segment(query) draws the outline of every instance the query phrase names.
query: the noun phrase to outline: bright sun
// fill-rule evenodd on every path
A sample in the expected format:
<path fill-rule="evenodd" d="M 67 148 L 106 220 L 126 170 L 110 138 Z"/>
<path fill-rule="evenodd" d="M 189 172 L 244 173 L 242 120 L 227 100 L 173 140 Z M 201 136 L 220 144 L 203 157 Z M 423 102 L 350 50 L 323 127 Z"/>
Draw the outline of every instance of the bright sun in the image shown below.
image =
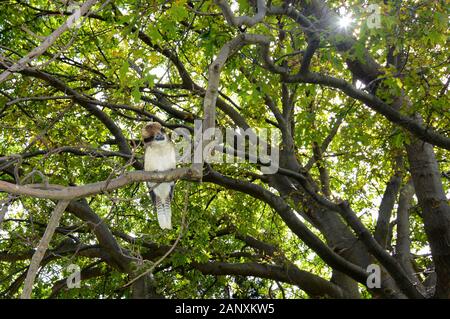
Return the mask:
<path fill-rule="evenodd" d="M 352 19 L 351 15 L 346 15 L 341 17 L 338 22 L 339 27 L 343 29 L 347 29 L 351 24 L 353 21 L 353 17 Z"/>

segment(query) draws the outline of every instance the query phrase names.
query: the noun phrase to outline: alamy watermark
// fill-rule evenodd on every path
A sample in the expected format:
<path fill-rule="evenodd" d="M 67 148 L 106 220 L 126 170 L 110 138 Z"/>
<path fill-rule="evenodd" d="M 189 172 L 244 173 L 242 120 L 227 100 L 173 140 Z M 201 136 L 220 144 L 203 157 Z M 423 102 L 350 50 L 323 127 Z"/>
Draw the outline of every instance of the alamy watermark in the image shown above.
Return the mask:
<path fill-rule="evenodd" d="M 66 269 L 66 270 L 69 274 L 66 280 L 66 284 L 68 289 L 76 288 L 80 288 L 81 286 L 81 270 L 79 266 L 75 264 L 70 264 Z"/>
<path fill-rule="evenodd" d="M 196 120 L 194 124 L 194 132 L 192 137 L 190 130 L 183 128 L 178 128 L 173 131 L 172 136 L 172 140 L 174 141 L 177 155 L 177 162 L 182 163 L 200 164 L 204 162 L 209 163 L 241 163 L 247 160 L 250 163 L 260 164 L 261 170 L 264 174 L 273 174 L 278 171 L 279 163 L 279 153 L 280 135 L 278 131 L 274 129 L 270 130 L 267 128 L 250 128 L 246 129 L 234 128 L 230 128 L 220 129 L 215 127 L 203 130 L 203 124 L 202 120 Z"/>
<path fill-rule="evenodd" d="M 370 289 L 377 288 L 381 288 L 381 269 L 379 265 L 375 264 L 371 264 L 367 266 L 367 271 L 369 274 L 366 280 L 366 286 Z"/>
<path fill-rule="evenodd" d="M 365 10 L 365 11 L 369 13 L 369 15 L 366 21 L 367 27 L 370 28 L 381 28 L 381 10 L 379 5 L 377 4 L 369 4 Z"/>

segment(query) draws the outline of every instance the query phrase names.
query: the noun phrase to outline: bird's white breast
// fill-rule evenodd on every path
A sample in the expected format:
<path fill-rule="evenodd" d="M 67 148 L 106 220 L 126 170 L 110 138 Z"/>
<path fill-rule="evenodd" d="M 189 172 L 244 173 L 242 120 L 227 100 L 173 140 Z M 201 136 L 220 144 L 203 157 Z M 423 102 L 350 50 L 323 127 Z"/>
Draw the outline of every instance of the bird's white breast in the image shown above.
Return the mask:
<path fill-rule="evenodd" d="M 175 148 L 172 142 L 166 142 L 164 143 L 156 143 L 146 148 L 144 158 L 144 169 L 147 171 L 163 171 L 173 169 L 176 167 L 176 161 Z"/>

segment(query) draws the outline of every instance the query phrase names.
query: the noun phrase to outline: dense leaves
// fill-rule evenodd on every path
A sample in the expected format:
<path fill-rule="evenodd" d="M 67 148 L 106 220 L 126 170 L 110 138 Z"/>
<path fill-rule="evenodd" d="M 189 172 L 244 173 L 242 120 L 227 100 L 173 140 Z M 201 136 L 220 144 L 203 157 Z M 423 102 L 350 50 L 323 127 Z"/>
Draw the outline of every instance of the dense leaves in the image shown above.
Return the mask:
<path fill-rule="evenodd" d="M 267 13 L 263 20 L 251 27 L 232 27 L 215 1 L 142 1 L 98 1 L 79 27 L 70 28 L 44 53 L 0 84 L 0 180 L 20 184 L 38 183 L 64 185 L 83 185 L 109 179 L 129 170 L 141 169 L 143 151 L 139 132 L 146 121 L 155 120 L 172 129 L 183 127 L 193 128 L 193 119 L 204 117 L 203 97 L 208 84 L 208 68 L 224 45 L 242 32 L 271 36 L 270 55 L 275 65 L 289 68 L 289 75 L 298 73 L 314 32 L 320 35 L 308 70 L 342 79 L 392 106 L 398 96 L 407 96 L 409 100 L 396 110 L 409 118 L 420 115 L 425 126 L 444 136 L 449 136 L 450 117 L 448 96 L 449 64 L 448 2 L 441 1 L 370 1 L 380 8 L 380 27 L 372 28 L 366 23 L 370 16 L 366 1 L 317 1 L 343 16 L 352 16 L 352 24 L 343 26 L 337 21 L 317 19 L 307 1 L 273 1 L 268 5 L 296 9 L 316 24 L 315 31 L 307 30 L 286 14 Z M 279 174 L 263 175 L 258 164 L 243 162 L 231 164 L 213 164 L 212 169 L 237 181 L 260 187 L 261 191 L 250 191 L 209 177 L 205 168 L 205 182 L 177 181 L 173 206 L 173 231 L 162 230 L 158 227 L 145 183 L 134 183 L 112 192 L 89 197 L 86 203 L 104 222 L 116 241 L 139 269 L 146 269 L 160 258 L 182 233 L 181 239 L 174 251 L 157 265 L 153 273 L 153 295 L 171 298 L 222 298 L 399 297 L 405 294 L 391 278 L 392 274 L 382 272 L 394 293 L 369 288 L 333 268 L 285 222 L 266 192 L 288 204 L 294 214 L 336 254 L 364 269 L 371 263 L 379 263 L 337 213 L 314 201 L 297 182 Z M 280 162 L 282 167 L 304 174 L 317 193 L 336 203 L 347 200 L 359 219 L 373 234 L 379 220 L 380 205 L 387 186 L 393 176 L 399 176 L 400 189 L 412 178 L 404 146 L 412 141 L 414 134 L 339 89 L 320 84 L 283 82 L 284 76 L 268 70 L 258 45 L 248 45 L 231 57 L 222 69 L 216 124 L 222 129 L 239 127 L 266 128 L 277 131 L 282 139 L 273 144 L 281 149 Z M 127 284 L 135 274 L 119 268 L 87 220 L 68 209 L 54 236 L 33 288 L 33 298 L 136 298 Z M 43 234 L 54 205 L 52 201 L 2 193 L 0 197 L 5 215 L 0 227 L 0 297 L 19 297 L 32 253 Z M 36 47 L 68 18 L 78 4 L 64 1 L 7 1 L 0 2 L 0 73 Z M 409 208 L 410 252 L 408 259 L 422 293 L 428 297 L 433 295 L 435 284 L 433 258 L 424 228 L 423 209 L 414 197 Z M 349 66 L 349 61 L 364 61 L 369 54 L 380 67 L 377 78 L 366 83 Z M 385 250 L 396 259 L 397 227 L 398 191 L 388 215 L 388 243 Z M 449 151 L 435 146 L 444 192 L 450 188 Z M 64 277 L 71 276 L 66 267 L 76 263 L 82 270 L 81 288 L 66 289 Z M 254 1 L 229 1 L 233 14 L 253 16 L 257 10 Z M 349 37 L 355 40 L 350 50 L 341 49 Z M 267 272 L 256 270 L 255 264 L 264 267 L 279 267 Z M 186 217 L 186 230 L 181 225 L 183 213 Z M 299 277 L 300 270 L 314 277 Z M 63 85 L 57 85 L 48 78 L 59 80 Z M 260 249 L 265 244 L 271 251 Z M 69 89 L 79 93 L 78 99 Z"/>

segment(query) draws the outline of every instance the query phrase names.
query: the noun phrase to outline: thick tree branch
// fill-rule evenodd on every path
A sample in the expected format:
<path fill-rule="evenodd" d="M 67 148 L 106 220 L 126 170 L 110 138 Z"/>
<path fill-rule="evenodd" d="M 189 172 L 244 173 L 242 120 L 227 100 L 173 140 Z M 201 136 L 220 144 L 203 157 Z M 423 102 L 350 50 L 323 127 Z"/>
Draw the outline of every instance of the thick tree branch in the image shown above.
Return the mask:
<path fill-rule="evenodd" d="M 68 211 L 75 216 L 86 223 L 90 230 L 93 232 L 97 239 L 99 244 L 110 257 L 107 261 L 114 267 L 122 271 L 126 272 L 130 270 L 130 266 L 131 260 L 126 251 L 123 250 L 117 242 L 111 231 L 105 222 L 98 215 L 94 213 L 85 199 L 75 201 L 73 199 L 69 204 L 67 208 Z"/>
<path fill-rule="evenodd" d="M 256 263 L 257 262 L 241 263 L 209 262 L 207 263 L 193 263 L 194 268 L 199 269 L 203 274 L 216 275 L 227 275 L 254 276 L 294 284 L 304 291 L 309 295 L 313 297 L 332 298 L 342 298 L 346 295 L 338 286 L 324 279 L 305 271 L 299 269 L 293 265 L 289 265 L 284 266 Z"/>
<path fill-rule="evenodd" d="M 261 187 L 255 184 L 233 179 L 222 175 L 210 169 L 203 179 L 205 181 L 221 185 L 225 187 L 243 192 L 260 199 L 269 204 L 280 216 L 291 230 L 312 249 L 329 265 L 348 275 L 361 283 L 366 284 L 367 274 L 363 269 L 349 262 L 334 252 L 327 246 L 303 224 L 299 218 L 284 201 L 284 200 Z"/>
<path fill-rule="evenodd" d="M 387 270 L 405 294 L 411 298 L 423 298 L 423 297 L 412 284 L 404 271 L 394 258 L 385 250 L 383 249 L 373 237 L 371 233 L 357 217 L 356 213 L 352 210 L 346 201 L 336 204 L 324 197 L 318 194 L 309 183 L 306 177 L 301 174 L 287 170 L 280 169 L 284 172 L 283 173 L 296 179 L 305 190 L 315 201 L 331 210 L 339 213 L 362 241 L 368 249 L 380 262 Z"/>
<path fill-rule="evenodd" d="M 349 96 L 362 102 L 377 112 L 383 115 L 390 121 L 402 127 L 428 143 L 450 150 L 450 138 L 440 134 L 431 128 L 425 127 L 414 119 L 403 115 L 377 97 L 373 95 L 357 89 L 352 85 L 344 80 L 339 79 L 316 73 L 308 73 L 303 71 L 293 75 L 286 75 L 285 81 L 290 82 L 301 82 L 326 85 L 340 90 Z M 282 7 L 268 7 L 268 15 L 286 15 L 301 25 L 306 33 L 311 34 L 311 32 L 319 37 L 325 35 L 326 39 L 332 43 L 340 52 L 353 52 L 356 42 L 356 40 L 344 32 L 340 32 L 336 29 L 334 23 L 338 22 L 338 16 L 328 8 L 327 4 L 321 0 L 314 0 L 303 3 L 304 11 L 308 14 L 313 15 L 313 19 L 318 22 L 314 25 L 308 18 L 292 6 Z M 364 84 L 369 84 L 382 74 L 380 65 L 371 57 L 368 51 L 364 49 L 363 58 L 348 58 L 346 61 L 349 68 L 356 78 L 361 80 Z"/>
<path fill-rule="evenodd" d="M 398 261 L 411 279 L 416 285 L 421 292 L 426 291 L 418 278 L 412 264 L 410 248 L 411 243 L 410 234 L 409 211 L 413 200 L 414 192 L 414 188 L 412 180 L 409 180 L 400 191 L 397 213 L 397 228 L 396 257 Z"/>
<path fill-rule="evenodd" d="M 252 276 L 282 281 L 297 286 L 308 294 L 313 297 L 321 297 L 342 298 L 346 296 L 346 292 L 334 284 L 320 277 L 300 269 L 282 256 L 277 254 L 278 249 L 275 247 L 251 236 L 236 232 L 233 227 L 215 235 L 234 234 L 236 238 L 241 240 L 251 247 L 273 257 L 277 257 L 278 264 L 264 264 L 255 262 L 243 263 L 233 263 L 212 261 L 204 263 L 200 263 L 194 262 L 189 265 L 199 270 L 204 274 L 216 275 L 241 275 Z M 165 245 L 161 246 L 154 243 L 138 241 L 134 238 L 122 233 L 115 233 L 120 237 L 131 243 L 139 243 L 150 250 L 141 255 L 145 258 L 152 260 L 166 254 L 171 248 L 171 246 Z M 176 247 L 179 252 L 189 253 L 181 247 Z"/>
<path fill-rule="evenodd" d="M 315 73 L 301 74 L 299 73 L 295 75 L 289 76 L 283 79 L 287 82 L 298 83 L 306 83 L 319 84 L 339 89 L 350 97 L 351 97 L 362 102 L 375 111 L 383 115 L 390 121 L 400 126 L 410 132 L 424 141 L 437 146 L 450 150 L 450 138 L 449 138 L 438 133 L 433 129 L 422 125 L 412 118 L 404 115 L 375 96 L 358 89 L 356 87 L 344 80 L 321 74 Z"/>
<path fill-rule="evenodd" d="M 392 176 L 387 185 L 379 208 L 377 221 L 374 234 L 374 237 L 381 246 L 386 249 L 388 245 L 388 241 L 390 230 L 390 221 L 395 202 L 397 198 L 400 188 L 402 177 L 401 173 L 398 169 L 393 176 Z"/>
<path fill-rule="evenodd" d="M 2 181 L 0 181 L 0 190 L 11 194 L 58 200 L 70 200 L 80 198 L 111 191 L 117 189 L 135 182 L 144 182 L 151 181 L 158 183 L 172 181 L 179 179 L 189 179 L 194 180 L 198 178 L 191 168 L 179 168 L 173 170 L 162 172 L 157 172 L 135 171 L 127 172 L 116 178 L 95 183 L 78 186 L 73 186 L 65 187 L 58 185 L 44 185 L 40 184 L 18 185 Z"/>
<path fill-rule="evenodd" d="M 322 154 L 321 147 L 316 143 L 318 142 L 313 142 L 313 156 L 315 160 L 317 167 L 319 171 L 319 175 L 321 186 L 322 193 L 327 197 L 331 197 L 330 181 L 329 174 L 327 167 L 324 165 L 326 164 Z"/>

